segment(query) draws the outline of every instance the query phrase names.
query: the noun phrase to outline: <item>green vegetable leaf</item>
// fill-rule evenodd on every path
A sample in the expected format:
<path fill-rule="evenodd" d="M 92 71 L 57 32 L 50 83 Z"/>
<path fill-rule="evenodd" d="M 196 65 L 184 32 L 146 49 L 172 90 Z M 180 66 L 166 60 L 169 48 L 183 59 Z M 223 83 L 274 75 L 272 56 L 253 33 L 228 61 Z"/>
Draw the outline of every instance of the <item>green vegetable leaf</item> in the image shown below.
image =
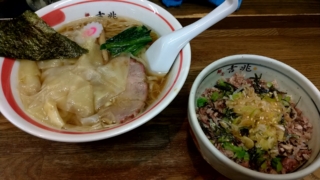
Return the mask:
<path fill-rule="evenodd" d="M 201 107 L 205 106 L 208 101 L 206 98 L 202 97 L 201 97 L 197 99 L 197 107 Z"/>
<path fill-rule="evenodd" d="M 149 30 L 144 26 L 139 26 L 135 27 L 132 27 L 127 29 L 115 36 L 107 40 L 106 43 L 102 44 L 100 48 L 102 50 L 107 50 L 112 54 L 110 55 L 115 56 L 121 53 L 130 53 L 134 55 L 137 55 L 146 45 L 152 41 L 152 39 L 150 35 L 151 30 Z"/>
<path fill-rule="evenodd" d="M 283 169 L 282 168 L 281 158 L 277 157 L 275 159 L 274 157 L 271 161 L 271 166 L 275 169 L 276 169 L 277 172 L 279 172 Z"/>

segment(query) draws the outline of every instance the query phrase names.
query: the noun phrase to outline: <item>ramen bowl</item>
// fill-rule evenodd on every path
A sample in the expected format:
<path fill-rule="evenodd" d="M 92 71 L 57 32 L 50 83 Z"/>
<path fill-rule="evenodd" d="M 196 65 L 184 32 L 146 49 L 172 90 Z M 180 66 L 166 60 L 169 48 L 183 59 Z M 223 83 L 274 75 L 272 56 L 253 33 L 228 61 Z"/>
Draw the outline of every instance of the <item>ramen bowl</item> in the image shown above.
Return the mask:
<path fill-rule="evenodd" d="M 299 179 L 308 175 L 320 167 L 320 157 L 319 153 L 320 149 L 320 111 L 320 97 L 318 89 L 305 77 L 300 73 L 291 67 L 279 61 L 266 57 L 255 55 L 245 55 L 235 55 L 223 58 L 215 61 L 202 70 L 193 83 L 190 93 L 188 105 L 188 117 L 193 139 L 204 159 L 215 169 L 223 175 L 231 179 L 278 179 L 285 180 Z M 312 150 L 309 160 L 294 172 L 285 174 L 269 174 L 256 171 L 250 169 L 242 166 L 230 159 L 217 149 L 211 142 L 205 134 L 200 125 L 196 112 L 197 104 L 197 100 L 206 89 L 214 86 L 219 79 L 224 79 L 229 78 L 236 73 L 245 74 L 245 78 L 253 77 L 262 74 L 262 78 L 268 82 L 276 80 L 280 91 L 283 91 L 292 96 L 293 102 L 298 102 L 296 105 L 309 120 L 312 125 L 313 130 L 311 140 L 307 143 Z"/>
<path fill-rule="evenodd" d="M 18 75 L 19 61 L 6 58 L 0 56 L 0 64 L 1 68 L 0 73 L 1 78 L 0 89 L 0 109 L 2 114 L 13 124 L 22 130 L 35 136 L 49 140 L 65 142 L 86 142 L 104 139 L 119 135 L 129 131 L 149 121 L 163 110 L 173 100 L 180 90 L 184 83 L 188 74 L 191 58 L 190 46 L 188 43 L 180 52 L 176 60 L 167 76 L 166 82 L 159 96 L 151 104 L 147 106 L 145 110 L 132 119 L 124 122 L 117 126 L 88 132 L 83 132 L 58 129 L 48 126 L 32 118 L 25 110 L 19 97 L 18 84 Z M 139 21 L 150 28 L 160 36 L 167 34 L 182 27 L 178 21 L 168 12 L 154 3 L 144 0 L 125 0 L 121 1 L 107 0 L 61 0 L 35 12 L 54 29 L 58 29 L 63 25 L 72 21 L 87 17 L 100 16 L 105 16 L 108 18 L 129 17 Z"/>

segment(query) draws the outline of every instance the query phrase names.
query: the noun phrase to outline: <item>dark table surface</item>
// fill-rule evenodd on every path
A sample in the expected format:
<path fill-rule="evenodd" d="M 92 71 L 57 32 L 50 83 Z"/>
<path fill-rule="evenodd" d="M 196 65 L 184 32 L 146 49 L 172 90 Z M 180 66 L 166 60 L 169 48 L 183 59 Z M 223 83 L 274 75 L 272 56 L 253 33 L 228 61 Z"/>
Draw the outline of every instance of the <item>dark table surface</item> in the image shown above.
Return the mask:
<path fill-rule="evenodd" d="M 15 17 L 21 14 L 26 10 L 31 10 L 31 9 L 27 4 L 25 0 L 0 0 L 0 18 L 8 18 Z"/>

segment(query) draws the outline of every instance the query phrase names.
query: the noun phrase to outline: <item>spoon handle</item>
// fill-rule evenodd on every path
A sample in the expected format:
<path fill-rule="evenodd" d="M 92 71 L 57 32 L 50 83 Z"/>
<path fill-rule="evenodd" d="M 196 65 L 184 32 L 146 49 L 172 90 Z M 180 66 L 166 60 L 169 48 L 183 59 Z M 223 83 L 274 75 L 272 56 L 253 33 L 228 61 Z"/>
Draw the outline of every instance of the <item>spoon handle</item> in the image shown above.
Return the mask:
<path fill-rule="evenodd" d="M 168 34 L 170 40 L 169 40 L 172 44 L 173 45 L 169 47 L 174 47 L 177 49 L 177 53 L 190 41 L 195 37 L 204 31 L 224 18 L 235 11 L 237 9 L 238 5 L 238 0 L 225 0 L 224 2 L 208 14 L 199 20 L 185 27 L 175 31 L 175 32 Z"/>
<path fill-rule="evenodd" d="M 152 73 L 165 74 L 169 71 L 178 54 L 183 47 L 191 40 L 198 35 L 210 27 L 236 10 L 238 6 L 238 0 L 226 0 L 224 2 L 207 15 L 199 20 L 183 28 L 177 30 L 161 37 L 149 47 L 149 48 L 146 52 L 146 57 L 148 60 L 149 68 Z"/>

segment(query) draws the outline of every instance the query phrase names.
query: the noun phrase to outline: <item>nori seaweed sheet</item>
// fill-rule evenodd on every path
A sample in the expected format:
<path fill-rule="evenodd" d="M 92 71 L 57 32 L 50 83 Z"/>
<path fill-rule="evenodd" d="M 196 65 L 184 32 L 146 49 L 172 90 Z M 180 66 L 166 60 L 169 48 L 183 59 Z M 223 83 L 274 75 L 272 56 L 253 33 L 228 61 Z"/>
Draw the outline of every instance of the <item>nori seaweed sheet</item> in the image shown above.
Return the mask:
<path fill-rule="evenodd" d="M 66 37 L 60 34 L 53 29 L 49 26 L 40 18 L 34 13 L 30 11 L 26 11 L 20 16 L 12 20 L 0 21 L 0 56 L 16 59 L 41 60 L 75 58 L 80 56 L 88 51 Z"/>

